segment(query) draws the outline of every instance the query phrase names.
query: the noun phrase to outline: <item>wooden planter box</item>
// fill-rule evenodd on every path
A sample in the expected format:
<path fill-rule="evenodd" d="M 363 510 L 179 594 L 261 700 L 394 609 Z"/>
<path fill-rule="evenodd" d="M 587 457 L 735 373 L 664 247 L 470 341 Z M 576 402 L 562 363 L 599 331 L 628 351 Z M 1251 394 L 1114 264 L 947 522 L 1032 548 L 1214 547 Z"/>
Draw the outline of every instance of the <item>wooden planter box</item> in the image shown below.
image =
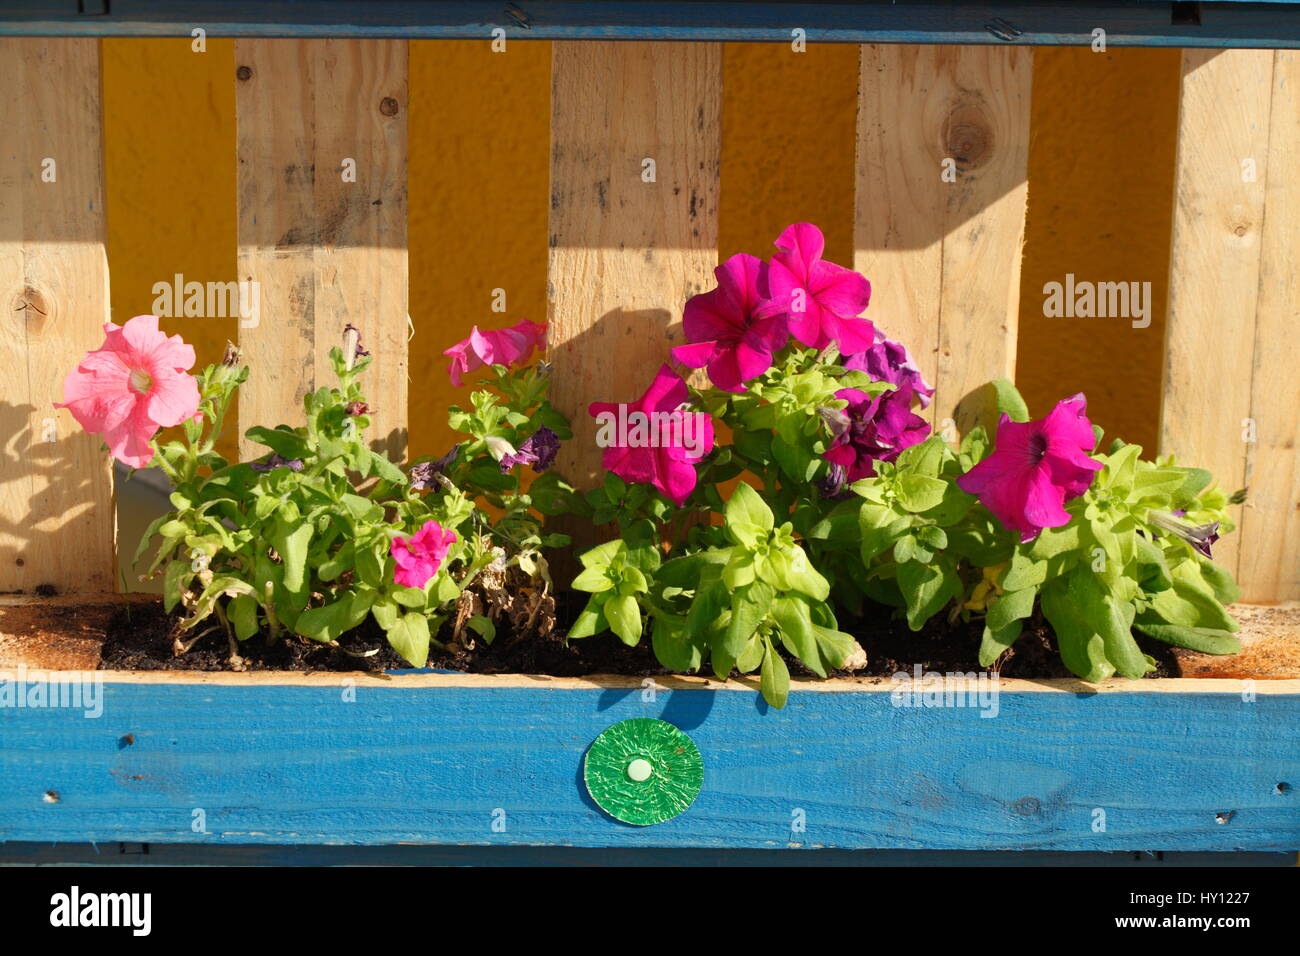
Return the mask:
<path fill-rule="evenodd" d="M 112 13 L 76 16 L 56 3 L 25 5 L 27 19 L 0 15 L 0 182 L 0 325 L 26 358 L 26 373 L 0 380 L 6 453 L 0 461 L 0 593 L 52 588 L 73 602 L 18 600 L 0 611 L 0 670 L 90 667 L 97 655 L 96 615 L 117 583 L 112 474 L 96 440 L 78 434 L 66 412 L 53 412 L 63 373 L 97 343 L 108 312 L 98 35 L 190 35 L 193 21 L 237 40 L 239 277 L 261 283 L 264 321 L 239 333 L 255 372 L 240 396 L 241 426 L 280 420 L 316 382 L 317 361 L 349 320 L 365 326 L 376 361 L 377 434 L 395 454 L 405 448 L 407 395 L 407 37 L 544 38 L 553 41 L 551 203 L 548 254 L 556 406 L 571 414 L 593 398 L 631 398 L 639 377 L 610 373 L 656 367 L 673 343 L 682 300 L 707 284 L 717 257 L 723 39 L 790 41 L 790 26 L 807 23 L 808 39 L 861 43 L 854 266 L 870 276 L 894 338 L 935 343 L 917 356 L 938 393 L 933 422 L 963 429 L 990 416 L 973 387 L 1014 370 L 1033 59 L 1024 43 L 1089 43 L 1094 26 L 1111 24 L 1111 42 L 1184 46 L 1161 451 L 1211 469 L 1228 489 L 1250 484 L 1252 505 L 1218 557 L 1241 579 L 1247 607 L 1246 655 L 1213 664 L 1185 654 L 1183 671 L 1203 679 L 1002 682 L 994 718 L 978 707 L 897 707 L 888 681 L 798 684 L 784 712 L 768 712 L 752 685 L 680 678 L 646 689 L 639 680 L 530 677 L 138 674 L 105 672 L 101 717 L 70 708 L 0 706 L 0 841 L 581 845 L 585 846 L 1253 850 L 1300 848 L 1300 640 L 1297 484 L 1297 255 L 1300 57 L 1296 9 L 1206 7 L 1200 22 L 1172 24 L 1166 4 L 1014 5 L 992 18 L 988 4 L 640 4 L 447 4 L 371 3 L 358 23 L 354 4 L 113 4 Z M 705 757 L 705 788 L 687 813 L 653 828 L 626 827 L 600 813 L 581 786 L 582 754 L 603 728 L 632 716 L 663 717 L 692 735 Z M 363 202 L 326 176 L 287 176 L 289 169 L 334 169 L 340 156 L 363 157 Z M 960 185 L 940 194 L 937 161 L 955 155 Z M 1250 383 L 1207 399 L 1205 382 L 1231 373 Z M 595 445 L 567 463 L 571 475 L 596 472 Z M 639 178 L 649 143 L 657 160 L 657 190 Z M 59 157 L 59 188 L 41 180 L 42 157 Z"/>

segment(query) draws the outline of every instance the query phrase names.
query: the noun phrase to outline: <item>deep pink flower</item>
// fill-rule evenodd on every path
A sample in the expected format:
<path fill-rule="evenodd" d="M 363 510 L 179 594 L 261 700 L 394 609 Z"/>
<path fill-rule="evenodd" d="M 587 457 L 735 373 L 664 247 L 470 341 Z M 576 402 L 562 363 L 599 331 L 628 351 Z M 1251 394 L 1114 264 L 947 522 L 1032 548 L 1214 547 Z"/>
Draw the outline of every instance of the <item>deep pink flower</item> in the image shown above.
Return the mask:
<path fill-rule="evenodd" d="M 173 426 L 195 417 L 200 399 L 197 383 L 188 371 L 196 361 L 194 349 L 177 335 L 169 337 L 159 329 L 156 315 L 135 316 L 121 326 L 105 323 L 106 339 L 99 349 L 89 353 L 65 379 L 63 392 L 65 401 L 55 407 L 66 407 L 85 431 L 101 435 L 115 458 L 131 468 L 144 468 L 153 458 L 149 442 L 160 428 Z"/>
<path fill-rule="evenodd" d="M 780 309 L 761 296 L 759 289 L 768 268 L 759 258 L 745 254 L 736 254 L 714 270 L 719 285 L 713 290 L 693 296 L 684 306 L 683 329 L 688 344 L 674 348 L 671 353 L 676 360 L 691 368 L 707 367 L 710 379 L 717 388 L 732 392 L 744 392 L 744 384 L 771 368 L 773 353 L 783 347 L 788 337 L 785 318 Z"/>
<path fill-rule="evenodd" d="M 850 404 L 842 411 L 848 420 L 823 456 L 829 462 L 844 469 L 844 481 L 851 482 L 875 475 L 875 462 L 892 461 L 906 448 L 925 440 L 930 431 L 929 423 L 911 411 L 913 396 L 911 385 L 905 384 L 874 397 L 856 389 L 840 389 L 835 398 L 845 399 Z"/>
<path fill-rule="evenodd" d="M 824 238 L 820 229 L 810 223 L 796 223 L 786 228 L 776 240 L 777 253 L 773 256 L 767 272 L 765 294 L 787 313 L 790 333 L 805 345 L 823 349 L 834 341 L 845 355 L 869 349 L 873 343 L 873 327 L 869 320 L 858 318 L 868 305 L 871 287 L 866 278 L 852 270 L 823 260 Z"/>
<path fill-rule="evenodd" d="M 454 386 L 460 386 L 463 381 L 462 376 L 481 367 L 493 365 L 509 365 L 519 362 L 526 362 L 535 349 L 545 350 L 547 325 L 524 319 L 509 328 L 482 332 L 475 325 L 468 337 L 442 353 L 452 358 L 449 368 L 450 380 Z"/>
<path fill-rule="evenodd" d="M 423 588 L 438 571 L 450 548 L 458 539 L 454 531 L 444 528 L 435 520 L 427 520 L 416 534 L 407 539 L 395 537 L 390 544 L 390 553 L 395 560 L 394 582 L 399 586 Z"/>
<path fill-rule="evenodd" d="M 928 406 L 935 389 L 925 381 L 919 369 L 903 344 L 886 338 L 881 328 L 875 327 L 873 345 L 864 351 L 843 355 L 843 365 L 846 369 L 865 371 L 876 381 L 886 381 L 896 385 L 909 384 L 923 408 Z"/>
<path fill-rule="evenodd" d="M 1003 413 L 997 427 L 994 452 L 956 480 L 960 488 L 975 496 L 1008 528 L 1020 532 L 1022 543 L 1034 539 L 1043 528 L 1064 526 L 1071 518 L 1063 507 L 1065 502 L 1084 494 L 1103 465 L 1089 456 L 1097 442 L 1086 412 L 1086 397 L 1081 393 L 1059 402 L 1044 419 L 1018 424 Z"/>
<path fill-rule="evenodd" d="M 711 415 L 682 409 L 689 399 L 687 387 L 681 376 L 664 364 L 645 394 L 635 403 L 621 404 L 596 402 L 589 405 L 589 414 L 602 422 L 596 439 L 604 445 L 603 467 L 627 481 L 652 484 L 680 506 L 696 486 L 697 477 L 694 465 L 713 448 L 713 425 Z"/>

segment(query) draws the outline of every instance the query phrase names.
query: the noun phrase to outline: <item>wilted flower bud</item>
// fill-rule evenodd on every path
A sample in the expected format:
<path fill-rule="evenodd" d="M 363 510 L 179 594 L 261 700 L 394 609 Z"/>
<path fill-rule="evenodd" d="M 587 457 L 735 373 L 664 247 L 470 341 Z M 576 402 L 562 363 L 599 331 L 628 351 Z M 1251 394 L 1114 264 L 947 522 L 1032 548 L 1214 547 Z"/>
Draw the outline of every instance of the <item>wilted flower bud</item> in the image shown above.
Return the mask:
<path fill-rule="evenodd" d="M 370 352 L 365 349 L 362 344 L 359 329 L 349 323 L 345 326 L 343 338 L 343 352 L 345 367 L 349 370 L 353 368 L 358 357 L 369 356 Z"/>
<path fill-rule="evenodd" d="M 361 401 L 352 401 L 346 405 L 344 410 L 347 415 L 352 416 L 357 416 L 369 414 L 369 408 L 368 403 Z"/>
<path fill-rule="evenodd" d="M 513 455 L 517 454 L 516 449 L 506 440 L 497 436 L 488 436 L 484 440 L 489 452 L 499 462 L 509 455 Z"/>
<path fill-rule="evenodd" d="M 1194 526 L 1179 520 L 1175 514 L 1162 511 L 1152 511 L 1147 514 L 1149 523 L 1186 541 L 1196 551 L 1208 559 L 1212 559 L 1211 547 L 1219 538 L 1220 522 L 1213 522 L 1204 525 Z"/>
<path fill-rule="evenodd" d="M 281 467 L 286 467 L 295 472 L 303 471 L 304 464 L 301 459 L 286 459 L 277 453 L 273 453 L 263 462 L 251 462 L 250 466 L 254 471 L 265 473 Z"/>

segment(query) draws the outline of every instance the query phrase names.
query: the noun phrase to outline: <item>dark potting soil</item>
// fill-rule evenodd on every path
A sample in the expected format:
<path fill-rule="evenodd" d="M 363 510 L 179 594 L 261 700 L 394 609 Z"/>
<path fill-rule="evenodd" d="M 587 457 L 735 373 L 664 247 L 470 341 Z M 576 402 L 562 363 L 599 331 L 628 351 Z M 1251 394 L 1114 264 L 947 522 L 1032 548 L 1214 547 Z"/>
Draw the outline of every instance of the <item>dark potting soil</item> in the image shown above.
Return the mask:
<path fill-rule="evenodd" d="M 1021 637 L 993 668 L 981 668 L 976 660 L 983 626 L 978 622 L 949 621 L 939 614 L 920 632 L 912 632 L 892 608 L 877 607 L 860 619 L 840 622 L 842 629 L 854 635 L 867 653 L 868 666 L 852 675 L 885 678 L 920 665 L 923 671 L 963 673 L 993 670 L 1008 678 L 1071 678 L 1056 652 L 1054 633 L 1039 616 L 1029 621 Z M 587 596 L 565 594 L 557 599 L 557 630 L 546 636 L 512 633 L 507 622 L 499 621 L 496 639 L 490 644 L 475 636 L 471 644 L 431 649 L 428 668 L 480 674 L 527 673 L 566 677 L 606 674 L 653 676 L 669 674 L 655 658 L 648 638 L 631 648 L 609 633 L 567 643 L 563 635 Z M 182 655 L 174 655 L 176 638 L 188 643 L 215 621 L 187 634 L 178 630 L 179 615 L 165 613 L 160 602 L 124 606 L 110 619 L 100 665 L 103 669 L 224 671 L 233 669 L 228 638 L 219 626 L 198 639 Z M 286 634 L 272 645 L 262 635 L 238 644 L 243 670 L 321 671 L 402 670 L 410 667 L 388 644 L 382 630 L 370 618 L 361 627 L 342 636 L 335 647 Z M 1177 677 L 1181 673 L 1170 646 L 1135 634 L 1139 646 L 1158 663 L 1150 677 Z M 788 659 L 792 675 L 811 675 L 798 660 Z"/>

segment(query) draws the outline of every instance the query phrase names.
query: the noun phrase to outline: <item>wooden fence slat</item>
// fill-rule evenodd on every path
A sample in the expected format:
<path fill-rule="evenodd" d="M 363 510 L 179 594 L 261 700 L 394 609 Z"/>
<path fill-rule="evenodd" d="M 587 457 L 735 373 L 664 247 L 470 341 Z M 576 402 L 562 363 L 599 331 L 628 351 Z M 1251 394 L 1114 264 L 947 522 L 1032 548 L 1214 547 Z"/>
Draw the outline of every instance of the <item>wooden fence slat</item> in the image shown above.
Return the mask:
<path fill-rule="evenodd" d="M 1261 238 L 1259 298 L 1256 320 L 1251 412 L 1258 428 L 1257 442 L 1248 446 L 1245 482 L 1251 496 L 1242 516 L 1242 547 L 1239 568 L 1246 601 L 1300 600 L 1300 381 L 1300 284 L 1295 277 L 1300 248 L 1300 193 L 1295 174 L 1300 167 L 1300 52 L 1276 51 L 1274 61 L 1264 229 Z"/>
<path fill-rule="evenodd" d="M 1224 52 L 1184 51 L 1160 451 L 1211 470 L 1225 490 L 1250 487 L 1240 532 L 1216 545 L 1215 559 L 1240 576 L 1245 600 L 1268 601 L 1300 597 L 1295 537 L 1300 531 L 1295 464 L 1298 404 L 1294 375 L 1298 355 L 1293 336 L 1299 301 L 1291 280 L 1298 192 L 1292 180 L 1298 157 L 1294 59 L 1284 55 L 1275 76 L 1273 51 L 1240 50 Z"/>
<path fill-rule="evenodd" d="M 241 425 L 302 422 L 302 396 L 318 387 L 335 384 L 327 356 L 349 322 L 358 327 L 375 360 L 363 383 L 372 408 L 371 445 L 398 456 L 405 450 L 407 403 L 407 43 L 401 40 L 303 40 L 258 39 L 236 41 L 239 238 L 239 275 L 260 286 L 260 316 L 256 325 L 241 321 L 240 342 L 253 371 L 240 397 Z M 262 454 L 266 449 L 242 444 L 244 457 Z M 348 160 L 355 164 L 355 181 L 346 180 Z"/>
<path fill-rule="evenodd" d="M 579 485 L 591 482 L 600 471 L 601 453 L 586 406 L 592 401 L 632 401 L 641 395 L 673 345 L 681 344 L 681 311 L 686 298 L 710 286 L 717 261 L 717 224 L 721 143 L 721 49 L 719 44 L 556 42 L 553 47 L 551 205 L 549 275 L 549 356 L 554 365 L 553 401 L 574 423 L 574 438 L 563 446 L 559 468 Z M 654 181 L 643 180 L 646 160 L 654 161 Z"/>
<path fill-rule="evenodd" d="M 66 410 L 56 410 L 66 375 L 87 352 L 100 344 L 109 310 L 104 211 L 99 47 L 95 39 L 0 39 L 0 127 L 6 131 L 0 150 L 0 325 L 10 361 L 0 382 L 0 432 L 4 437 L 0 476 L 0 591 L 52 585 L 62 591 L 109 591 L 114 589 L 114 518 L 111 464 L 99 438 L 85 434 Z"/>
<path fill-rule="evenodd" d="M 872 281 L 872 301 L 866 315 L 910 349 L 937 395 L 927 414 L 940 429 L 950 417 L 962 433 L 978 422 L 995 422 L 983 382 L 1013 375 L 1017 332 L 1020 262 L 1024 228 L 1033 52 L 1022 47 L 862 46 L 857 149 L 855 267 Z M 945 161 L 950 161 L 955 181 L 944 180 Z"/>

